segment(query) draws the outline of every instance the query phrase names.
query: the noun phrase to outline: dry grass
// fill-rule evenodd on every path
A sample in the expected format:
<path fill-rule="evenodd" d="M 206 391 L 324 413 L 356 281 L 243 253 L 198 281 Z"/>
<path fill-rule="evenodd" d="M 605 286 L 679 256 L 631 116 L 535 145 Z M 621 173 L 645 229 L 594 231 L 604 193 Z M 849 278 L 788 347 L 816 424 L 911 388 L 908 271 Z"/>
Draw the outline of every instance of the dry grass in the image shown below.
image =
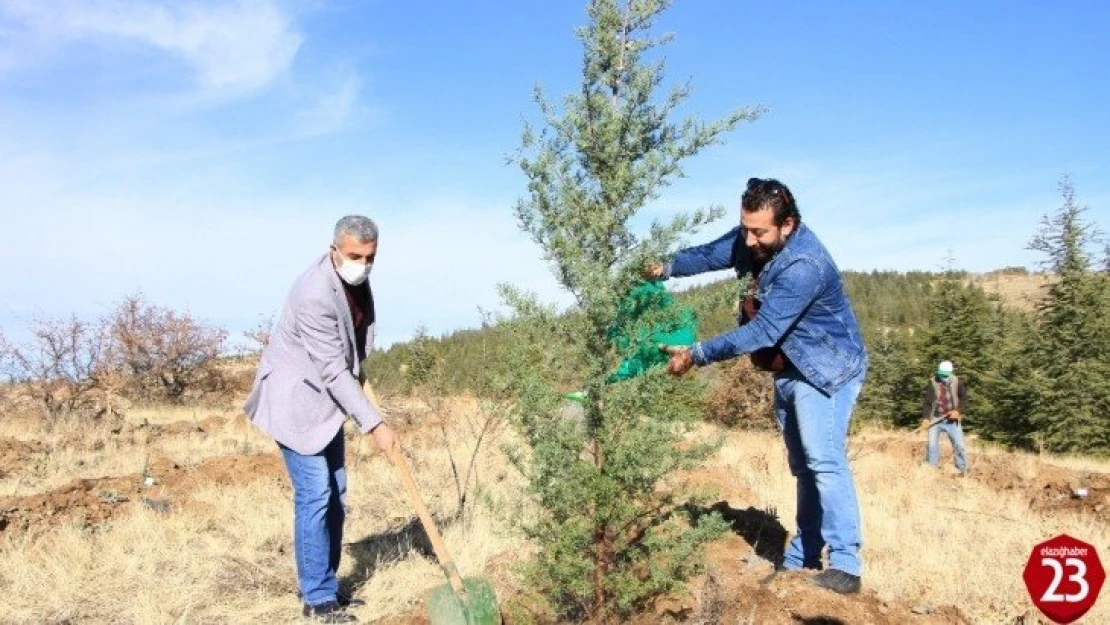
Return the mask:
<path fill-rule="evenodd" d="M 282 478 L 191 492 L 186 503 L 163 515 L 141 505 L 102 528 L 83 528 L 67 525 L 38 528 L 22 536 L 0 535 L 0 595 L 0 622 L 193 623 L 300 622 L 293 567 L 291 490 Z M 349 497 L 345 539 L 348 547 L 340 577 L 368 602 L 356 613 L 366 622 L 417 608 L 425 591 L 445 581 L 437 565 L 419 555 L 409 507 L 391 468 L 382 455 L 370 453 L 370 441 L 348 432 Z M 83 473 L 119 474 L 139 471 L 144 453 L 155 448 L 178 461 L 191 463 L 219 452 L 225 440 L 240 445 L 244 435 L 230 432 L 211 435 L 177 434 L 149 443 L 114 443 L 97 452 L 53 450 L 42 461 L 51 473 L 45 478 L 26 480 L 20 494 L 31 494 L 66 480 L 64 468 L 72 458 L 88 457 Z M 488 510 L 477 505 L 465 518 L 445 524 L 444 537 L 464 575 L 485 575 L 501 589 L 511 586 L 509 566 L 490 567 L 494 559 L 510 562 L 506 554 L 526 554 L 527 546 Z M 411 465 L 433 515 L 443 520 L 455 517 L 457 498 L 442 434 L 421 435 L 425 447 L 410 450 Z M 479 481 L 490 496 L 503 498 L 520 488 L 497 450 L 498 441 L 491 441 L 480 460 Z M 464 432 L 448 428 L 456 458 L 465 457 L 469 443 Z M 273 443 L 249 429 L 245 439 L 258 451 L 272 452 Z M 44 435 L 28 428 L 16 433 L 10 425 L 2 435 L 22 434 L 22 440 Z M 158 415 L 168 424 L 183 412 L 167 411 Z M 70 432 L 54 428 L 54 436 L 65 438 Z"/>
<path fill-rule="evenodd" d="M 995 272 L 973 276 L 970 281 L 980 286 L 989 294 L 998 294 L 1007 305 L 1021 310 L 1032 311 L 1038 302 L 1044 298 L 1048 288 L 1054 281 L 1053 277 L 1047 274 L 1018 274 Z"/>
<path fill-rule="evenodd" d="M 915 606 L 956 605 L 975 622 L 990 623 L 1007 622 L 1032 607 L 1022 580 L 1022 572 L 1034 544 L 1064 532 L 1098 546 L 1110 545 L 1110 528 L 1091 515 L 1033 512 L 1023 492 L 1000 492 L 973 478 L 960 479 L 921 463 L 925 442 L 903 435 L 864 431 L 853 439 L 853 466 L 859 496 L 864 534 L 865 585 L 886 601 L 903 601 Z M 751 493 L 752 501 L 730 502 L 734 506 L 775 507 L 788 531 L 793 531 L 796 505 L 794 484 L 779 437 L 768 433 L 732 434 L 716 460 Z M 1030 454 L 1015 454 L 1019 470 L 1035 476 L 1044 460 Z M 1106 462 L 1067 458 L 1053 461 L 1074 469 L 1105 470 Z M 1087 622 L 1110 622 L 1110 603 L 1103 601 L 1089 613 Z M 969 451 L 973 468 L 977 454 L 984 453 L 973 442 Z M 943 457 L 947 467 L 951 467 L 950 457 Z"/>
<path fill-rule="evenodd" d="M 287 495 L 278 488 L 253 488 L 200 493 L 198 499 L 211 505 L 164 516 L 141 506 L 100 533 L 70 526 L 57 527 L 43 533 L 10 539 L 0 546 L 7 566 L 0 570 L 0 585 L 7 599 L 0 617 L 7 622 L 84 622 L 147 623 L 184 622 L 280 622 L 297 609 L 286 572 L 289 564 Z"/>
<path fill-rule="evenodd" d="M 1024 463 L 1035 465 L 1042 463 L 1063 468 L 1079 471 L 1088 471 L 1100 473 L 1110 473 L 1110 459 L 1079 456 L 1067 456 L 1043 455 L 1039 456 L 1028 454 L 1018 454 L 1017 456 Z"/>
<path fill-rule="evenodd" d="M 0 622 L 181 623 L 300 622 L 292 558 L 292 502 L 286 478 L 280 474 L 271 479 L 202 488 L 164 514 L 139 505 L 102 527 L 85 528 L 59 523 L 20 535 L 0 533 Z M 865 586 L 887 601 L 918 605 L 955 605 L 976 622 L 1006 622 L 1031 607 L 1020 575 L 1033 544 L 1066 532 L 1101 547 L 1110 544 L 1110 528 L 1092 517 L 1066 512 L 1034 512 L 1020 491 L 999 492 L 975 478 L 960 480 L 919 464 L 924 442 L 898 433 L 865 431 L 853 437 L 853 455 L 864 525 Z M 420 555 L 410 509 L 386 459 L 371 451 L 370 440 L 351 434 L 348 439 L 349 498 L 343 578 L 368 604 L 355 612 L 365 623 L 418 610 L 424 593 L 444 580 L 434 561 Z M 32 421 L 0 420 L 0 436 L 42 444 L 24 470 L 0 479 L 0 495 L 40 493 L 78 476 L 93 477 L 138 473 L 148 454 L 158 453 L 185 464 L 220 455 L 273 452 L 273 442 L 227 412 L 225 421 L 203 432 L 168 429 L 153 437 L 112 434 L 109 427 L 68 424 L 45 430 Z M 779 437 L 773 433 L 727 431 L 705 425 L 700 436 L 724 435 L 726 444 L 704 472 L 699 484 L 718 487 L 734 508 L 775 508 L 787 530 L 793 530 L 794 486 Z M 441 519 L 453 518 L 458 504 L 447 449 L 458 459 L 468 457 L 477 402 L 466 400 L 446 403 L 438 413 L 398 415 L 414 471 L 431 509 Z M 475 505 L 464 521 L 446 523 L 445 537 L 464 573 L 489 577 L 503 597 L 513 594 L 516 583 L 511 565 L 527 557 L 529 546 L 492 506 Z M 503 457 L 499 447 L 514 440 L 500 428 L 484 445 L 477 472 L 483 489 L 494 500 L 517 502 L 522 485 Z M 1033 477 L 1048 462 L 1075 470 L 1109 471 L 1107 461 L 1014 455 L 1013 470 Z M 131 426 L 144 420 L 165 426 L 182 421 L 198 423 L 209 417 L 183 408 L 132 412 Z M 1110 622 L 1110 605 L 1104 600 L 1087 616 L 1087 622 Z M 995 452 L 971 443 L 972 461 Z M 386 405 L 399 411 L 413 406 L 399 402 Z"/>

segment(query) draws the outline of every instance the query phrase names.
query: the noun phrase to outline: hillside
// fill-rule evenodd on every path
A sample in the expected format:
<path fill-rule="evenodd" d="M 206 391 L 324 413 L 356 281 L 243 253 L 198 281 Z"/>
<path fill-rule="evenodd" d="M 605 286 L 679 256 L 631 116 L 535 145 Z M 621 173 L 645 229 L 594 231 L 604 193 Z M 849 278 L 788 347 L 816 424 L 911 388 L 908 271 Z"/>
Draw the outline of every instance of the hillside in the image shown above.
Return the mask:
<path fill-rule="evenodd" d="M 980 274 L 974 274 L 969 281 L 983 288 L 988 294 L 997 295 L 1009 306 L 1019 310 L 1030 311 L 1044 297 L 1046 289 L 1052 284 L 1053 280 L 1048 274 L 1040 273 L 1029 273 L 1001 270 Z"/>
<path fill-rule="evenodd" d="M 297 622 L 290 527 L 290 489 L 274 445 L 235 412 L 203 412 L 190 408 L 137 409 L 118 423 L 44 425 L 12 414 L 0 422 L 0 591 L 8 599 L 0 605 L 0 622 Z M 1064 531 L 1101 546 L 1110 540 L 1110 464 L 1091 460 L 1008 453 L 971 441 L 972 477 L 962 480 L 920 465 L 922 441 L 905 434 L 869 429 L 852 437 L 851 456 L 859 486 L 864 527 L 865 589 L 859 597 L 842 597 L 811 587 L 801 575 L 786 574 L 764 583 L 793 523 L 794 489 L 780 441 L 774 433 L 730 431 L 704 425 L 694 438 L 724 436 L 724 445 L 705 467 L 687 474 L 674 488 L 707 490 L 713 494 L 705 508 L 723 514 L 733 531 L 708 547 L 708 569 L 683 593 L 663 599 L 639 623 L 1038 623 L 1021 581 L 1021 569 L 1033 543 Z M 530 546 L 510 520 L 529 514 L 519 476 L 509 469 L 502 450 L 519 444 L 503 423 L 495 422 L 476 466 L 484 500 L 459 519 L 451 462 L 467 459 L 475 441 L 471 424 L 487 416 L 480 401 L 446 398 L 431 407 L 418 400 L 392 397 L 385 404 L 404 439 L 419 483 L 463 571 L 492 580 L 509 624 L 543 618 L 520 585 L 514 567 L 530 554 Z M 351 487 L 342 583 L 368 603 L 355 611 L 363 622 L 424 623 L 422 593 L 442 582 L 387 462 L 352 431 L 347 438 Z M 1084 622 L 1110 622 L 1110 603 L 1101 601 Z M 1070 490 L 1081 483 L 1091 491 L 1087 499 L 1074 499 Z"/>
<path fill-rule="evenodd" d="M 392 392 L 406 392 L 409 388 L 403 371 L 419 361 L 431 357 L 443 359 L 444 389 L 456 392 L 481 390 L 473 375 L 472 363 L 496 356 L 498 350 L 507 348 L 506 334 L 494 324 L 480 328 L 462 330 L 443 336 L 423 336 L 413 341 L 397 344 L 372 356 L 367 370 L 378 385 Z M 865 336 L 872 336 L 875 329 L 891 327 L 907 329 L 922 328 L 927 318 L 926 301 L 930 287 L 942 278 L 941 274 L 929 272 L 844 272 L 845 286 Z M 738 288 L 736 279 L 724 278 L 716 282 L 677 292 L 679 300 L 693 307 L 699 319 L 700 336 L 710 336 L 735 327 L 735 310 Z M 1045 275 L 1012 270 L 1000 270 L 983 274 L 958 274 L 967 282 L 981 287 L 986 293 L 998 296 L 1007 308 L 1028 313 L 1051 280 Z"/>

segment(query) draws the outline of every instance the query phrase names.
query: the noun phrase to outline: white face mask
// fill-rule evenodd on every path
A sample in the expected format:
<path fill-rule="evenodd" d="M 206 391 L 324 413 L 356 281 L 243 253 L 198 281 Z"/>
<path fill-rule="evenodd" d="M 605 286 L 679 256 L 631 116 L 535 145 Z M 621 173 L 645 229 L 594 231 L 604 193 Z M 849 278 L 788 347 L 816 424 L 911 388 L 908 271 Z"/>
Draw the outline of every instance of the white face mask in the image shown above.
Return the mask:
<path fill-rule="evenodd" d="M 373 265 L 372 262 L 365 265 L 356 261 L 344 258 L 337 271 L 340 277 L 348 284 L 352 286 L 358 286 L 367 280 Z"/>

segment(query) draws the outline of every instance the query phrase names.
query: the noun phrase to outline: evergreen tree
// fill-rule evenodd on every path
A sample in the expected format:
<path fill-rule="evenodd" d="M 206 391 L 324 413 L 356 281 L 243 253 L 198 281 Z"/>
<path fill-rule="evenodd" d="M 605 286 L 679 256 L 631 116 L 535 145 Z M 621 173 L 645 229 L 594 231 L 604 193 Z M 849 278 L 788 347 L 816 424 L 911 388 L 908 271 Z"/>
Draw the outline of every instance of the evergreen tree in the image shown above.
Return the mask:
<path fill-rule="evenodd" d="M 1110 356 L 1110 322 L 1106 313 L 1110 308 L 1110 282 L 1105 273 L 1094 271 L 1092 247 L 1099 241 L 1098 229 L 1086 217 L 1086 207 L 1078 205 L 1073 185 L 1066 177 L 1060 185 L 1063 204 L 1054 215 L 1044 217 L 1038 234 L 1030 241 L 1029 248 L 1045 255 L 1044 265 L 1058 277 L 1036 312 L 1038 331 L 1031 336 L 1029 345 L 1031 386 L 1036 400 L 1032 402 L 1030 420 L 1036 427 L 1040 445 L 1051 451 L 1110 452 Z"/>
<path fill-rule="evenodd" d="M 864 337 L 870 360 L 866 383 L 860 395 L 856 410 L 860 422 L 869 421 L 887 424 L 908 424 L 915 414 L 906 414 L 906 397 L 898 395 L 906 371 L 920 368 L 909 362 L 910 356 L 908 342 L 904 332 L 887 324 L 881 323 L 864 331 Z"/>
<path fill-rule="evenodd" d="M 538 89 L 535 97 L 546 123 L 539 133 L 526 124 L 520 152 L 514 158 L 528 180 L 528 193 L 514 209 L 521 228 L 541 246 L 560 284 L 575 297 L 577 316 L 560 322 L 552 311 L 510 288 L 504 292 L 518 314 L 512 376 L 519 418 L 532 455 L 520 459 L 540 510 L 528 527 L 540 550 L 530 576 L 562 618 L 605 618 L 633 613 L 698 569 L 700 545 L 723 528 L 720 518 L 704 515 L 690 527 L 677 514 L 686 494 L 671 484 L 674 471 L 695 466 L 712 452 L 712 445 L 677 445 L 698 412 L 698 387 L 689 380 L 675 380 L 658 371 L 617 384 L 604 384 L 620 359 L 608 336 L 619 302 L 647 261 L 657 259 L 683 235 L 719 216 L 721 210 L 703 210 L 653 227 L 640 237 L 629 225 L 634 215 L 677 175 L 684 159 L 721 140 L 722 134 L 760 115 L 758 109 L 741 109 L 716 122 L 668 121 L 688 96 L 688 85 L 679 86 L 660 99 L 656 92 L 663 79 L 663 63 L 648 56 L 668 38 L 651 36 L 653 23 L 670 3 L 662 0 L 594 0 L 588 4 L 589 23 L 576 32 L 583 45 L 581 90 L 566 96 L 559 111 Z M 545 373 L 556 365 L 553 354 L 579 364 L 587 399 L 582 420 L 559 419 L 557 377 Z"/>
<path fill-rule="evenodd" d="M 972 429 L 977 428 L 976 415 L 989 414 L 993 409 L 990 396 L 983 392 L 984 381 L 998 364 L 996 349 L 1000 340 L 998 317 L 1000 309 L 999 299 L 988 296 L 980 286 L 966 283 L 959 274 L 948 271 L 932 287 L 932 291 L 927 301 L 927 324 L 919 339 L 919 350 L 925 366 L 914 370 L 911 375 L 917 378 L 916 407 L 920 408 L 920 400 L 924 387 L 937 364 L 943 360 L 953 361 L 957 368 L 957 374 L 968 390 L 970 418 L 965 424 Z"/>
<path fill-rule="evenodd" d="M 998 341 L 994 350 L 994 365 L 981 376 L 975 394 L 988 398 L 986 411 L 973 407 L 976 431 L 985 438 L 999 442 L 1009 447 L 1033 448 L 1036 428 L 1031 420 L 1032 410 L 1038 396 L 1039 378 L 1033 375 L 1036 367 L 1035 358 L 1030 345 L 1030 339 L 1037 331 L 1033 316 L 1026 312 L 999 308 L 996 317 Z"/>

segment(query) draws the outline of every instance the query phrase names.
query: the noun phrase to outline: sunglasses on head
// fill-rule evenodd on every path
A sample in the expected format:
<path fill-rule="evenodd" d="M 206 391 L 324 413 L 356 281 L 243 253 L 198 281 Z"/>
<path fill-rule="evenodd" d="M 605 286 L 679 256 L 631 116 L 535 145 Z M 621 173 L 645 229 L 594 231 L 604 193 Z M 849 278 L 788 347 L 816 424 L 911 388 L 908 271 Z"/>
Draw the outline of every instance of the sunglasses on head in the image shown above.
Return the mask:
<path fill-rule="evenodd" d="M 752 191 L 763 186 L 768 193 L 781 197 L 787 201 L 793 201 L 789 192 L 782 183 L 774 180 L 755 178 L 750 178 L 747 183 L 747 190 Z"/>

